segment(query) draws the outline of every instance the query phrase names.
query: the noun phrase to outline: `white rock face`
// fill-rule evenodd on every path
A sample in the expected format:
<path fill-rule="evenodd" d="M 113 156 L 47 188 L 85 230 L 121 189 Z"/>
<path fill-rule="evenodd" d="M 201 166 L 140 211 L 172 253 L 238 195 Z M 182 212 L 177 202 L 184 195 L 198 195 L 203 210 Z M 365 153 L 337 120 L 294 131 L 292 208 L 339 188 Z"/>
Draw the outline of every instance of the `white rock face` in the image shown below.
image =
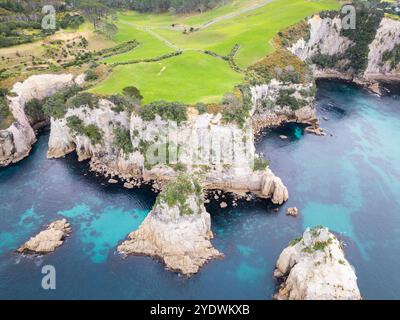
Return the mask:
<path fill-rule="evenodd" d="M 310 28 L 310 37 L 307 42 L 303 39 L 301 39 L 292 46 L 289 50 L 296 55 L 303 61 L 311 57 L 317 53 L 332 55 L 339 53 L 343 53 L 350 46 L 351 42 L 348 38 L 340 35 L 342 27 L 341 20 L 340 18 L 328 19 L 330 18 L 321 19 L 321 16 L 315 15 L 308 21 Z"/>
<path fill-rule="evenodd" d="M 312 82 L 304 84 L 284 84 L 273 78 L 268 84 L 254 86 L 251 89 L 254 108 L 254 113 L 252 117 L 252 122 L 253 128 L 256 134 L 265 128 L 278 126 L 284 123 L 295 122 L 309 125 L 318 128 L 319 126 L 314 103 L 314 85 Z M 293 110 L 288 106 L 277 105 L 277 100 L 281 89 L 290 90 L 294 90 L 293 96 L 299 99 L 306 101 L 306 105 L 297 110 Z M 309 96 L 303 96 L 300 92 L 309 92 Z"/>
<path fill-rule="evenodd" d="M 58 75 L 52 74 L 44 74 L 42 75 L 33 75 L 23 82 L 16 83 L 11 91 L 16 96 L 8 97 L 10 109 L 16 121 L 7 129 L 0 131 L 0 166 L 5 166 L 19 161 L 27 156 L 31 149 L 32 144 L 36 142 L 36 136 L 24 111 L 25 103 L 34 98 L 38 99 L 42 99 L 53 94 L 57 91 L 74 83 L 72 74 L 62 74 Z"/>
<path fill-rule="evenodd" d="M 170 207 L 162 194 L 157 199 L 156 205 L 143 222 L 137 231 L 132 232 L 124 242 L 118 248 L 118 252 L 124 254 L 147 255 L 161 259 L 165 264 L 167 268 L 188 276 L 198 272 L 199 268 L 203 266 L 209 260 L 224 257 L 221 253 L 213 247 L 210 241 L 213 237 L 210 216 L 207 212 L 203 204 L 203 197 L 195 192 L 193 182 L 191 182 L 193 190 L 187 196 L 184 205 L 177 203 Z"/>
<path fill-rule="evenodd" d="M 372 77 L 379 75 L 384 75 L 388 76 L 392 75 L 396 76 L 400 75 L 400 67 L 398 64 L 397 68 L 392 69 L 390 62 L 383 63 L 382 58 L 383 54 L 387 51 L 391 51 L 396 45 L 400 44 L 400 21 L 384 18 L 381 23 L 374 40 L 369 46 L 370 51 L 368 58 L 368 66 L 365 72 L 365 77 L 368 78 Z"/>
<path fill-rule="evenodd" d="M 21 253 L 35 253 L 42 254 L 49 253 L 55 251 L 58 247 L 62 245 L 65 239 L 71 232 L 70 224 L 65 219 L 55 221 L 48 225 L 47 229 L 40 232 L 37 236 L 33 237 L 20 247 L 17 251 Z"/>
<path fill-rule="evenodd" d="M 260 171 L 253 171 L 255 155 L 254 136 L 250 121 L 246 124 L 244 130 L 233 124 L 222 124 L 220 115 L 204 114 L 190 116 L 188 120 L 176 127 L 157 116 L 153 121 L 145 121 L 134 113 L 129 118 L 126 112 L 113 112 L 114 106 L 110 101 L 104 99 L 99 102 L 99 107 L 92 110 L 84 106 L 70 109 L 64 119 L 51 119 L 51 129 L 48 158 L 57 158 L 75 150 L 80 160 L 91 159 L 92 169 L 106 175 L 117 176 L 127 181 L 134 179 L 142 178 L 146 181 L 152 181 L 166 182 L 177 177 L 177 171 L 164 163 L 178 163 L 185 168 L 186 173 L 198 175 L 204 188 L 209 189 L 218 189 L 241 194 L 251 192 L 263 198 L 271 198 L 274 203 L 282 203 L 287 200 L 288 192 L 281 180 L 276 178 L 268 168 Z M 103 138 L 101 143 L 94 146 L 86 136 L 74 134 L 68 127 L 66 119 L 70 116 L 77 116 L 82 119 L 85 125 L 94 124 L 102 131 Z M 129 131 L 134 152 L 125 154 L 116 147 L 114 129 L 121 126 Z M 272 184 L 268 189 L 264 187 L 267 180 Z M 177 148 L 172 146 L 179 146 L 179 157 L 176 152 Z M 165 154 L 169 154 L 169 159 L 165 158 Z"/>
<path fill-rule="evenodd" d="M 338 240 L 327 228 L 318 227 L 313 229 L 307 229 L 301 238 L 297 239 L 282 252 L 277 262 L 274 276 L 283 280 L 283 281 L 274 298 L 284 300 L 359 300 L 362 298 L 357 285 L 357 278 L 354 270 L 345 257 L 341 243 Z"/>
<path fill-rule="evenodd" d="M 387 18 L 383 18 L 377 31 L 375 38 L 369 46 L 368 61 L 368 65 L 363 75 L 354 75 L 350 73 L 332 69 L 323 70 L 315 69 L 314 76 L 318 78 L 335 77 L 351 80 L 355 80 L 355 82 L 368 86 L 376 80 L 400 80 L 400 66 L 398 65 L 393 68 L 389 62 L 384 62 L 382 58 L 384 53 L 393 49 L 396 45 L 400 43 L 400 21 Z M 340 18 L 331 19 L 327 18 L 322 19 L 317 15 L 309 19 L 310 33 L 310 39 L 307 41 L 301 39 L 294 44 L 289 50 L 296 55 L 303 61 L 312 57 L 318 53 L 332 55 L 344 53 L 352 44 L 351 40 L 340 35 L 342 27 Z"/>

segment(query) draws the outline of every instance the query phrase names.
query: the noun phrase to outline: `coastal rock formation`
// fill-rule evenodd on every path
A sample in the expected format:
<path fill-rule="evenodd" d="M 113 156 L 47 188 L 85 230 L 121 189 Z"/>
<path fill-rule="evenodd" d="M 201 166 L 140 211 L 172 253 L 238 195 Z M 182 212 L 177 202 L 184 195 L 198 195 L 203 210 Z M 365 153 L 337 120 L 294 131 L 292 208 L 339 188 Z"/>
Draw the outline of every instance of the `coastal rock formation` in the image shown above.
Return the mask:
<path fill-rule="evenodd" d="M 221 253 L 213 247 L 210 241 L 213 237 L 210 216 L 206 211 L 203 202 L 203 197 L 200 185 L 186 176 L 180 175 L 176 181 L 170 182 L 158 197 L 152 210 L 143 222 L 137 231 L 132 232 L 124 242 L 118 246 L 118 252 L 124 254 L 147 255 L 161 259 L 166 264 L 167 268 L 188 276 L 197 272 L 209 260 L 224 257 Z"/>
<path fill-rule="evenodd" d="M 329 17 L 321 18 L 318 14 L 308 20 L 310 35 L 308 39 L 300 39 L 289 48 L 290 51 L 299 57 L 303 61 L 311 59 L 317 55 L 328 56 L 333 58 L 332 63 L 335 62 L 335 67 L 328 67 L 314 66 L 314 76 L 317 78 L 337 78 L 350 81 L 368 88 L 376 89 L 376 81 L 400 81 L 400 67 L 399 62 L 395 63 L 389 59 L 385 59 L 384 56 L 389 54 L 395 47 L 400 45 L 400 21 L 391 19 L 386 17 L 381 20 L 373 40 L 368 47 L 368 61 L 365 69 L 360 72 L 355 72 L 351 68 L 347 68 L 346 65 L 349 61 L 346 57 L 346 50 L 354 44 L 351 40 L 342 34 L 342 21 L 338 15 L 332 19 Z"/>
<path fill-rule="evenodd" d="M 316 128 L 320 128 L 316 114 L 314 103 L 314 98 L 315 86 L 312 82 L 304 84 L 285 84 L 273 78 L 268 84 L 254 86 L 251 89 L 254 108 L 254 113 L 252 117 L 252 123 L 255 134 L 260 133 L 264 128 L 275 127 L 285 123 L 295 122 L 308 125 Z M 277 101 L 281 90 L 293 91 L 292 95 L 297 98 L 301 99 L 305 101 L 305 105 L 295 111 L 288 106 L 283 106 L 278 104 Z"/>
<path fill-rule="evenodd" d="M 71 232 L 70 224 L 68 223 L 66 219 L 62 219 L 53 222 L 49 224 L 47 228 L 34 237 L 30 238 L 27 242 L 22 245 L 17 251 L 21 253 L 31 253 L 44 254 L 49 253 L 55 251 L 58 247 L 62 245 L 65 239 Z"/>
<path fill-rule="evenodd" d="M 293 240 L 291 244 L 283 250 L 277 262 L 274 276 L 283 281 L 278 290 L 275 296 L 276 299 L 285 300 L 360 300 L 361 296 L 357 284 L 357 278 L 354 270 L 345 257 L 342 245 L 334 235 L 326 228 L 321 227 L 317 227 L 313 229 L 308 228 L 300 238 Z"/>
<path fill-rule="evenodd" d="M 45 74 L 41 75 L 33 75 L 23 82 L 19 82 L 14 85 L 11 91 L 11 95 L 7 97 L 10 109 L 16 121 L 9 128 L 0 131 L 0 167 L 8 165 L 19 161 L 27 156 L 31 149 L 32 144 L 36 142 L 36 137 L 35 132 L 30 123 L 24 111 L 25 103 L 35 98 L 40 100 L 55 93 L 57 91 L 74 83 L 72 74 Z"/>
<path fill-rule="evenodd" d="M 282 204 L 288 197 L 288 192 L 281 180 L 274 175 L 267 165 L 260 168 L 255 168 L 256 155 L 254 143 L 254 133 L 249 119 L 242 128 L 234 124 L 223 123 L 220 112 L 215 115 L 207 113 L 200 114 L 188 109 L 189 119 L 177 126 L 157 115 L 150 121 L 144 120 L 135 112 L 117 111 L 115 103 L 101 98 L 94 109 L 84 105 L 69 109 L 63 119 L 51 119 L 51 132 L 49 140 L 48 158 L 61 157 L 75 150 L 80 161 L 91 159 L 91 169 L 108 177 L 118 177 L 131 186 L 131 181 L 141 179 L 145 182 L 157 181 L 162 185 L 176 178 L 179 172 L 176 168 L 180 168 L 189 174 L 198 176 L 204 188 L 210 190 L 222 190 L 242 195 L 249 192 L 264 198 L 271 198 L 274 203 Z M 67 124 L 70 118 L 78 119 L 84 127 L 91 126 L 97 128 L 101 136 L 101 140 L 93 142 L 84 132 L 76 132 Z M 125 151 L 117 142 L 116 132 L 124 133 Z"/>

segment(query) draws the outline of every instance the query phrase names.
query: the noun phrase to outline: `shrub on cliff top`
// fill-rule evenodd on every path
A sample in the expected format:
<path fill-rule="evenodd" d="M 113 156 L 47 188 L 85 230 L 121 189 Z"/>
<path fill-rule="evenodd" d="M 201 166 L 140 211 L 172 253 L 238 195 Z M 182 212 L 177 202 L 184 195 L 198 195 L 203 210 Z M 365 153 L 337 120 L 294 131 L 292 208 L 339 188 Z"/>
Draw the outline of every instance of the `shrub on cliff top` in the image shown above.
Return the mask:
<path fill-rule="evenodd" d="M 383 11 L 370 9 L 362 4 L 359 4 L 356 9 L 357 16 L 355 29 L 342 29 L 340 34 L 348 38 L 353 41 L 353 45 L 349 47 L 345 53 L 350 62 L 349 67 L 353 68 L 355 72 L 361 72 L 365 70 L 368 64 L 369 45 L 374 40 L 381 21 L 383 19 L 384 15 Z"/>
<path fill-rule="evenodd" d="M 187 108 L 183 103 L 175 102 L 157 101 L 144 106 L 140 108 L 139 114 L 142 119 L 146 121 L 153 121 L 158 114 L 163 120 L 169 120 L 177 122 L 179 124 L 187 120 Z"/>
<path fill-rule="evenodd" d="M 34 98 L 26 103 L 24 107 L 25 114 L 30 118 L 31 123 L 35 123 L 44 119 L 45 119 L 46 116 L 43 110 L 43 106 L 44 102 Z"/>
<path fill-rule="evenodd" d="M 169 182 L 162 193 L 158 197 L 156 201 L 155 206 L 157 206 L 161 201 L 166 203 L 170 208 L 177 206 L 179 207 L 181 215 L 190 215 L 195 213 L 189 208 L 187 202 L 187 198 L 194 194 L 201 200 L 202 194 L 202 188 L 199 183 L 199 182 L 194 179 L 192 179 L 185 174 L 181 173 L 174 181 Z"/>
<path fill-rule="evenodd" d="M 98 107 L 99 99 L 97 96 L 88 92 L 82 92 L 77 94 L 69 99 L 68 98 L 67 105 L 68 107 L 77 108 L 85 106 L 89 107 L 91 109 L 97 108 Z"/>
<path fill-rule="evenodd" d="M 81 90 L 78 86 L 72 86 L 61 90 L 49 97 L 44 99 L 42 107 L 43 112 L 46 116 L 50 116 L 56 119 L 59 119 L 64 117 L 68 109 L 67 106 L 67 100 Z"/>
<path fill-rule="evenodd" d="M 240 126 L 242 129 L 246 121 L 250 115 L 250 111 L 252 106 L 251 93 L 248 87 L 243 85 L 238 85 L 235 89 L 233 93 L 229 93 L 225 95 L 223 100 L 222 107 L 222 112 L 223 120 L 227 123 L 235 123 Z"/>
<path fill-rule="evenodd" d="M 131 99 L 131 98 L 118 94 L 114 94 L 116 95 L 112 95 L 107 99 L 110 101 L 115 105 L 112 109 L 113 111 L 118 113 L 121 112 L 125 111 L 129 114 L 134 110 L 136 105 L 137 105 L 137 101 Z"/>
<path fill-rule="evenodd" d="M 97 144 L 101 143 L 102 139 L 102 132 L 97 126 L 93 124 L 85 125 L 83 121 L 78 117 L 74 115 L 67 118 L 67 124 L 68 126 L 75 134 L 87 136 L 94 145 Z"/>
<path fill-rule="evenodd" d="M 311 72 L 305 63 L 296 56 L 286 49 L 280 48 L 273 53 L 269 55 L 249 68 L 249 79 L 252 84 L 262 84 L 267 83 L 273 79 L 276 79 L 286 83 L 303 83 L 311 79 Z"/>

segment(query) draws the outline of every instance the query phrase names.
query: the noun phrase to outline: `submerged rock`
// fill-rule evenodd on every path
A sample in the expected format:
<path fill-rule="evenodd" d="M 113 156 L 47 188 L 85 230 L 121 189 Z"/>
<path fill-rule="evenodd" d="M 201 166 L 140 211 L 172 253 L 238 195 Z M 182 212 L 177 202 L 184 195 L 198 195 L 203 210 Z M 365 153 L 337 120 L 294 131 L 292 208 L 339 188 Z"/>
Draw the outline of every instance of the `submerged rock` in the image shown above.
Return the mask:
<path fill-rule="evenodd" d="M 201 187 L 193 180 L 184 175 L 180 175 L 177 180 L 169 183 L 158 197 L 152 210 L 137 230 L 128 235 L 128 239 L 118 246 L 117 251 L 124 254 L 146 255 L 161 259 L 166 264 L 167 268 L 188 276 L 196 273 L 209 260 L 224 257 L 221 253 L 213 247 L 210 241 L 213 237 L 211 229 L 211 221 L 209 213 L 207 213 L 203 203 L 203 195 Z"/>
<path fill-rule="evenodd" d="M 344 253 L 341 243 L 338 240 L 327 228 L 319 227 L 312 229 L 308 228 L 300 238 L 293 240 L 291 244 L 283 250 L 277 262 L 274 276 L 283 281 L 274 297 L 280 300 L 358 300 L 362 299 L 357 283 L 357 278 L 352 267 L 346 259 Z"/>
<path fill-rule="evenodd" d="M 287 214 L 287 215 L 294 216 L 292 217 L 297 217 L 299 212 L 298 209 L 299 208 L 293 207 L 289 208 L 288 207 Z"/>
<path fill-rule="evenodd" d="M 70 224 L 65 219 L 55 221 L 48 225 L 47 229 L 42 231 L 36 236 L 31 238 L 18 249 L 17 251 L 21 253 L 39 253 L 43 254 L 48 253 L 55 251 L 58 247 L 62 245 L 65 239 L 71 232 Z"/>

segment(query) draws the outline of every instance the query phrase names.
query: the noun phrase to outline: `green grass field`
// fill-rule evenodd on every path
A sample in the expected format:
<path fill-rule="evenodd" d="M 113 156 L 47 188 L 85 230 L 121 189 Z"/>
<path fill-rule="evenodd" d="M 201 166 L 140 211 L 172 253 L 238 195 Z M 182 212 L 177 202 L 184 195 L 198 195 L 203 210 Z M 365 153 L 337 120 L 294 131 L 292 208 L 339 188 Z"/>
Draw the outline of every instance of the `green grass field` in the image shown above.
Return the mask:
<path fill-rule="evenodd" d="M 141 63 L 137 64 L 120 66 L 116 67 L 110 77 L 93 89 L 92 92 L 106 94 L 121 93 L 123 88 L 128 85 L 133 85 L 139 88 L 144 98 L 144 103 L 160 100 L 173 101 L 179 101 L 191 104 L 198 102 L 203 102 L 207 103 L 212 102 L 219 101 L 224 92 L 229 92 L 237 84 L 243 80 L 243 75 L 234 71 L 229 67 L 227 62 L 195 51 L 189 51 L 179 56 L 153 63 Z"/>
<path fill-rule="evenodd" d="M 234 0 L 225 5 L 204 13 L 192 15 L 152 14 L 141 14 L 134 12 L 123 12 L 118 14 L 117 24 L 119 31 L 115 38 L 118 43 L 134 39 L 140 43 L 139 47 L 130 52 L 105 59 L 104 62 L 111 63 L 155 57 L 179 50 L 185 51 L 183 55 L 156 62 L 117 66 L 109 77 L 90 91 L 105 94 L 120 92 L 125 86 L 136 85 L 142 93 L 146 102 L 162 99 L 187 103 L 204 102 L 219 102 L 224 93 L 232 90 L 234 86 L 242 81 L 244 76 L 232 70 L 227 62 L 202 53 L 201 50 L 210 50 L 226 56 L 235 45 L 239 44 L 240 48 L 235 58 L 236 63 L 244 69 L 274 51 L 271 41 L 279 31 L 319 11 L 340 8 L 336 0 L 274 0 L 259 8 L 239 14 L 244 9 L 265 3 L 266 0 Z M 184 34 L 183 30 L 201 26 L 217 18 L 217 22 L 204 29 Z"/>

